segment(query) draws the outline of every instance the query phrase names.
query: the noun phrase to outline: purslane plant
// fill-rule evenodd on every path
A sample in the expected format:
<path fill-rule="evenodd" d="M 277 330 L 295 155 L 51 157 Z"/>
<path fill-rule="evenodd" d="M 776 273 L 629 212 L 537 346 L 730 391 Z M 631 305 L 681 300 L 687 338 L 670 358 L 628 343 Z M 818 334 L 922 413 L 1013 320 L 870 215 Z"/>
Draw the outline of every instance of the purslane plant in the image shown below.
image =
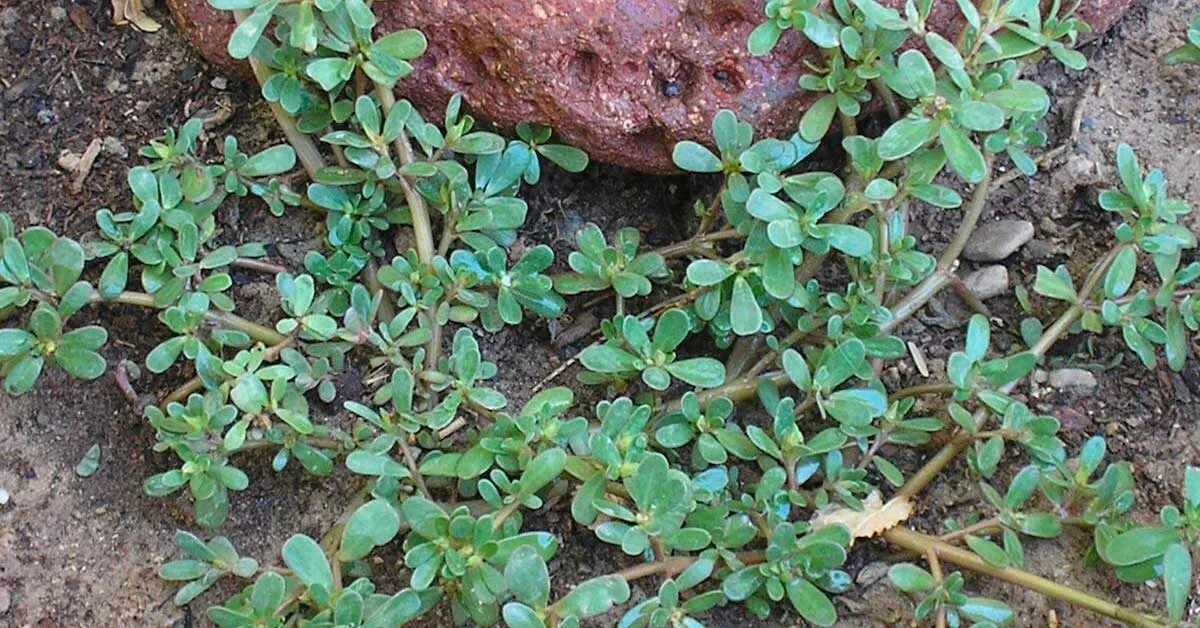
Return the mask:
<path fill-rule="evenodd" d="M 609 245 L 599 227 L 590 223 L 576 234 L 577 251 L 573 251 L 568 258 L 568 263 L 575 272 L 559 276 L 555 282 L 555 290 L 565 295 L 611 288 L 619 296 L 625 298 L 649 295 L 652 289 L 651 279 L 662 279 L 669 275 L 662 254 L 655 252 L 639 254 L 640 235 L 635 228 L 623 228 L 617 232 L 615 246 Z"/>
<path fill-rule="evenodd" d="M 12 326 L 0 331 L 0 372 L 10 395 L 30 391 L 49 364 L 85 380 L 104 375 L 104 328 L 71 324 L 82 307 L 100 301 L 151 308 L 170 333 L 144 357 L 148 371 L 196 373 L 144 415 L 173 462 L 144 483 L 148 495 L 187 494 L 201 528 L 219 528 L 252 478 L 238 467 L 244 451 L 268 450 L 276 471 L 295 461 L 316 477 L 343 465 L 363 486 L 320 539 L 296 533 L 282 546 L 278 565 L 238 555 L 229 539 L 176 535 L 186 558 L 162 565 L 160 576 L 183 583 L 175 602 L 188 604 L 222 578 L 242 579 L 242 589 L 207 610 L 215 625 L 401 626 L 446 600 L 456 622 L 521 627 L 574 626 L 630 601 L 632 580 L 662 575 L 657 594 L 623 610 L 622 626 L 698 626 L 715 606 L 736 603 L 761 618 L 790 612 L 822 627 L 838 620 L 833 598 L 854 586 L 844 566 L 854 540 L 876 536 L 928 563 L 895 565 L 889 580 L 914 597 L 917 621 L 1010 625 L 1015 614 L 1002 602 L 968 594 L 962 572 L 942 573 L 943 562 L 992 576 L 1137 626 L 1171 625 L 1183 621 L 1200 529 L 1200 471 L 1187 469 L 1183 504 L 1164 508 L 1157 524 L 1133 520 L 1133 472 L 1125 461 L 1103 465 L 1105 441 L 1095 436 L 1074 455 L 1059 436 L 1057 419 L 1038 414 L 1010 394 L 1063 336 L 1115 328 L 1146 367 L 1183 368 L 1200 321 L 1200 263 L 1183 263 L 1197 240 L 1179 221 L 1191 208 L 1168 195 L 1162 172 L 1144 173 L 1128 146 L 1116 153 L 1121 189 L 1101 194 L 1099 204 L 1117 223 L 1114 246 L 1086 268 L 1038 269 L 1033 291 L 1058 318 L 1020 322 L 1025 345 L 998 355 L 986 316 L 973 317 L 942 381 L 900 389 L 883 368 L 908 354 L 902 324 L 955 279 L 958 257 L 983 213 L 999 162 L 1033 174 L 1050 96 L 1020 74 L 1028 63 L 1048 55 L 1075 69 L 1085 61 L 1071 46 L 1086 27 L 1060 2 L 958 0 L 965 29 L 952 39 L 926 29 L 931 0 L 910 1 L 902 13 L 870 0 L 771 0 L 747 47 L 767 55 L 789 29 L 800 32 L 823 50 L 801 85 L 822 94 L 789 138 L 762 138 L 727 110 L 713 120 L 713 149 L 683 141 L 673 151 L 679 168 L 723 177 L 711 203 L 698 203 L 696 235 L 651 252 L 632 228 L 607 236 L 593 224 L 578 232 L 567 273 L 555 275 L 552 249 L 517 239 L 528 212 L 520 190 L 541 180 L 541 157 L 574 173 L 586 167 L 586 154 L 551 140 L 549 128 L 520 124 L 514 140 L 477 127 L 456 96 L 435 124 L 391 91 L 425 49 L 424 36 L 411 30 L 377 36 L 371 6 L 361 0 L 209 0 L 239 20 L 228 51 L 250 62 L 288 142 L 248 155 L 229 137 L 217 161 L 198 154 L 202 124 L 192 120 L 141 152 L 149 164 L 130 169 L 131 208 L 97 212 L 98 237 L 82 242 L 0 218 L 0 312 Z M 610 290 L 616 298 L 601 341 L 579 352 L 579 379 L 604 400 L 580 409 L 570 388 L 550 386 L 518 409 L 488 383 L 500 373 L 477 336 L 565 313 L 570 295 Z M 1110 566 L 1126 582 L 1164 581 L 1165 615 L 1144 614 L 1025 572 L 1024 538 L 1056 538 L 1066 526 L 1090 530 L 1089 564 Z M 213 216 L 229 197 L 260 197 L 269 211 L 322 213 L 326 245 L 291 271 L 264 261 L 262 244 L 228 245 Z M 567 539 L 527 524 L 526 514 L 562 502 L 580 527 L 640 562 L 564 589 L 547 567 Z M 965 451 L 965 472 L 977 482 L 978 514 L 935 537 L 904 527 L 921 490 Z M 277 319 L 261 324 L 235 315 L 232 268 L 273 274 L 280 304 Z M 909 215 L 927 206 L 961 213 L 961 226 L 939 257 L 917 249 Z M 803 162 L 839 128 L 844 171 L 810 171 Z M 338 403 L 336 420 L 319 409 L 338 398 L 337 375 L 355 366 L 367 389 Z M 877 138 L 860 134 L 857 120 L 867 103 L 881 105 L 893 119 Z M 896 450 L 925 447 L 936 438 L 943 448 L 916 470 Z M 937 416 L 913 416 L 917 396 L 944 396 Z M 636 298 L 650 306 L 638 315 L 625 305 Z M 399 548 L 401 565 L 378 558 Z"/>

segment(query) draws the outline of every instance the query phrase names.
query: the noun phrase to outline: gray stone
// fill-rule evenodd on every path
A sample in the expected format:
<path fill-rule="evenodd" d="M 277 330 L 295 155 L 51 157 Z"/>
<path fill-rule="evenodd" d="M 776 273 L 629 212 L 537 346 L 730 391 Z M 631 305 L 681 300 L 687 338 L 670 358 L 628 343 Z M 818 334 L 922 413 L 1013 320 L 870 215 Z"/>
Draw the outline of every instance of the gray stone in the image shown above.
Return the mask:
<path fill-rule="evenodd" d="M 1084 369 L 1074 368 L 1062 368 L 1050 372 L 1048 379 L 1050 386 L 1061 391 L 1082 394 L 1090 393 L 1098 387 L 1097 379 L 1091 372 Z"/>
<path fill-rule="evenodd" d="M 0 588 L 0 616 L 1 616 L 7 613 L 11 606 L 11 596 L 7 589 Z"/>
<path fill-rule="evenodd" d="M 0 487 L 0 506 L 7 505 L 11 497 L 9 491 L 2 487 Z"/>
<path fill-rule="evenodd" d="M 969 240 L 963 254 L 968 260 L 982 262 L 1000 261 L 1006 258 L 1032 239 L 1035 231 L 1032 223 L 1025 220 L 1003 220 L 984 224 L 977 229 Z"/>
<path fill-rule="evenodd" d="M 1006 267 L 999 265 L 991 265 L 972 272 L 964 278 L 964 283 L 981 301 L 1004 294 L 1009 289 L 1009 275 Z"/>

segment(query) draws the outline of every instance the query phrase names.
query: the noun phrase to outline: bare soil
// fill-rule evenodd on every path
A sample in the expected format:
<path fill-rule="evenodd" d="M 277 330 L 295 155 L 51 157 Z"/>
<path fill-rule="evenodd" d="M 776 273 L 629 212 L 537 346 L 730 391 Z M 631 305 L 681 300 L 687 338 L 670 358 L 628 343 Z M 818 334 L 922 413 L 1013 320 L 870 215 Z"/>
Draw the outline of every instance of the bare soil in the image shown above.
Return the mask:
<path fill-rule="evenodd" d="M 35 392 L 20 398 L 0 397 L 0 487 L 12 496 L 0 509 L 0 626 L 206 626 L 202 609 L 218 595 L 210 593 L 188 609 L 172 605 L 173 587 L 155 578 L 155 567 L 173 556 L 172 530 L 194 526 L 185 499 L 153 499 L 142 494 L 141 480 L 165 468 L 168 459 L 151 451 L 152 432 L 108 378 L 84 385 L 52 371 Z M 0 207 L 23 226 L 42 224 L 79 238 L 93 230 L 95 209 L 127 207 L 126 169 L 136 162 L 136 148 L 192 115 L 232 115 L 209 136 L 211 155 L 225 133 L 237 134 L 251 148 L 274 142 L 275 128 L 254 90 L 216 76 L 182 40 L 166 15 L 155 13 L 165 28 L 151 35 L 112 26 L 109 2 L 6 0 L 0 11 Z M 1057 104 L 1047 130 L 1067 151 L 1031 180 L 1017 180 L 994 195 L 985 218 L 1021 217 L 1037 225 L 1036 241 L 1005 262 L 1014 281 L 1030 285 L 1037 264 L 1087 268 L 1109 236 L 1109 221 L 1091 201 L 1097 188 L 1115 181 L 1111 160 L 1118 142 L 1133 144 L 1143 162 L 1164 169 L 1176 195 L 1200 204 L 1200 68 L 1165 68 L 1158 59 L 1181 40 L 1187 17 L 1200 10 L 1200 0 L 1153 0 L 1130 12 L 1108 36 L 1085 47 L 1091 69 L 1076 74 L 1045 63 L 1034 76 L 1051 90 Z M 1133 462 L 1138 484 L 1137 516 L 1150 522 L 1161 505 L 1179 501 L 1184 465 L 1200 461 L 1200 369 L 1145 371 L 1115 338 L 1088 343 L 1072 339 L 1061 344 L 1050 364 L 1091 367 L 1101 382 L 1098 393 L 1077 398 L 1027 384 L 1020 392 L 1039 410 L 1057 415 L 1072 447 L 1096 433 L 1108 435 L 1110 454 Z M 580 176 L 553 173 L 529 194 L 531 213 L 525 240 L 565 250 L 568 235 L 588 220 L 610 231 L 625 226 L 639 227 L 651 244 L 668 244 L 684 235 L 692 199 L 711 192 L 711 181 L 681 177 L 654 178 L 611 167 L 594 167 Z M 293 469 L 273 474 L 266 458 L 250 462 L 251 489 L 234 496 L 231 519 L 222 531 L 246 554 L 274 561 L 283 539 L 296 531 L 318 536 L 341 512 L 352 478 L 315 479 Z M 533 386 L 580 347 L 554 348 L 547 326 L 503 333 L 486 341 L 485 356 L 501 365 L 499 386 L 515 405 L 524 401 Z M 1069 534 L 1059 541 L 1027 543 L 1028 570 L 1138 607 L 1159 608 L 1160 589 L 1122 585 L 1105 572 L 1077 567 L 1085 539 Z M 267 241 L 272 257 L 297 269 L 304 252 L 320 244 L 314 219 L 301 213 L 275 220 L 256 204 L 223 214 L 225 242 Z M 577 528 L 562 510 L 537 515 L 534 521 L 566 537 L 564 550 L 550 568 L 558 586 L 623 568 L 630 560 Z M 106 324 L 112 336 L 105 353 L 111 364 L 124 358 L 139 362 L 164 335 L 146 311 L 105 306 L 85 314 Z M 911 603 L 878 581 L 838 598 L 845 627 L 910 624 Z M 972 579 L 970 586 L 1019 608 L 1021 626 L 1107 626 L 1096 617 L 1005 585 Z M 965 515 L 975 501 L 975 488 L 956 464 L 922 495 L 915 526 L 934 533 L 943 517 Z M 911 322 L 902 333 L 922 346 L 935 374 L 962 339 L 962 329 Z M 81 153 L 94 138 L 112 138 L 78 193 L 69 192 L 70 177 L 57 167 L 60 150 Z M 270 279 L 259 275 L 237 275 L 236 298 L 248 316 L 272 317 Z M 928 207 L 914 215 L 924 250 L 940 250 L 956 221 Z M 856 545 L 849 564 L 852 574 L 889 554 L 882 544 Z M 137 380 L 139 393 L 159 397 L 180 381 L 180 372 Z M 100 471 L 86 479 L 76 476 L 74 466 L 94 443 L 103 449 Z M 730 607 L 710 617 L 712 627 L 755 624 L 740 608 Z M 1011 323 L 1021 318 L 1014 297 L 1002 296 L 988 302 L 996 315 Z M 906 384 L 922 380 L 910 362 L 889 375 Z M 801 623 L 797 617 L 777 611 L 770 625 Z M 644 580 L 635 586 L 635 598 L 654 590 L 658 584 Z M 342 383 L 350 393 L 360 384 L 351 372 Z M 430 618 L 429 625 L 449 624 L 445 613 Z M 996 340 L 1011 343 L 1017 333 L 1011 329 Z M 906 458 L 914 467 L 930 451 Z M 1073 138 L 1070 128 L 1076 115 L 1081 125 Z"/>

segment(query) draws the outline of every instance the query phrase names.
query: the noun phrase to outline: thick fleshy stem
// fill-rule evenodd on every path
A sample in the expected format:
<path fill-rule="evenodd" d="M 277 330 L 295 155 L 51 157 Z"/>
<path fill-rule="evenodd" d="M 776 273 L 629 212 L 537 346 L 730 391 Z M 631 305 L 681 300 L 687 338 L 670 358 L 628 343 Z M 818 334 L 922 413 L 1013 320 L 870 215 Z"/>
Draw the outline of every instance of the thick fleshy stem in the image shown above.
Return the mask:
<path fill-rule="evenodd" d="M 670 557 L 663 560 L 642 563 L 613 574 L 630 581 L 658 574 L 676 574 L 686 569 L 699 559 L 695 557 Z M 758 550 L 739 553 L 737 556 L 738 560 L 746 565 L 760 564 L 766 560 L 765 552 Z"/>
<path fill-rule="evenodd" d="M 270 345 L 278 344 L 284 340 L 286 336 L 270 328 L 230 313 L 219 311 L 210 311 L 204 315 L 208 320 L 225 328 L 244 332 L 254 340 Z M 98 293 L 94 293 L 90 299 L 91 303 L 109 302 L 157 309 L 161 309 L 152 295 L 140 292 L 125 291 L 110 299 L 103 298 Z"/>
<path fill-rule="evenodd" d="M 988 154 L 985 163 L 986 174 L 982 180 L 976 184 L 972 191 L 972 195 L 964 209 L 962 220 L 951 241 L 939 259 L 937 267 L 940 271 L 950 270 L 955 266 L 967 243 L 973 233 L 982 215 L 991 186 L 994 167 L 994 155 Z"/>
<path fill-rule="evenodd" d="M 944 581 L 944 575 L 936 552 L 931 548 L 925 552 L 926 559 L 930 567 L 930 571 L 936 586 L 941 587 Z M 947 618 L 946 608 L 943 604 L 938 610 L 938 613 L 935 628 L 946 628 Z"/>
<path fill-rule="evenodd" d="M 435 247 L 432 224 L 427 203 L 420 193 L 404 175 L 397 174 L 396 179 L 402 190 L 409 208 L 412 221 L 416 249 L 419 260 L 426 265 L 431 265 L 437 252 Z M 442 324 L 433 324 L 432 335 L 426 346 L 426 363 L 436 369 L 441 350 L 442 332 Z M 399 162 L 402 166 L 414 163 L 416 159 L 406 132 L 402 129 L 393 144 Z M 394 93 L 386 86 L 376 84 L 375 92 L 379 100 L 385 118 L 396 104 Z M 448 224 L 447 229 L 454 228 Z"/>
<path fill-rule="evenodd" d="M 746 237 L 736 229 L 731 228 L 695 236 L 655 250 L 659 254 L 668 259 L 686 256 L 692 254 L 699 254 L 707 247 L 715 242 L 726 240 L 742 238 Z"/>
<path fill-rule="evenodd" d="M 425 200 L 411 183 L 402 175 L 397 175 L 396 179 L 402 189 L 411 214 L 418 257 L 422 263 L 431 264 L 436 252 L 430 215 Z M 400 166 L 412 164 L 416 159 L 406 133 L 402 130 L 393 144 Z M 379 100 L 385 118 L 396 103 L 394 93 L 385 86 L 376 84 L 375 92 Z"/>
<path fill-rule="evenodd" d="M 300 131 L 291 115 L 286 112 L 278 102 L 268 102 L 271 110 L 285 137 L 294 150 L 298 159 L 311 179 L 315 180 L 318 172 L 325 167 L 324 159 L 310 137 Z M 271 78 L 272 70 L 251 56 L 247 59 L 260 86 L 264 84 Z M 240 23 L 250 15 L 250 10 L 235 10 L 233 13 L 236 21 Z"/>
<path fill-rule="evenodd" d="M 264 260 L 238 257 L 231 265 L 235 267 L 276 275 L 288 271 L 285 267 Z"/>
<path fill-rule="evenodd" d="M 1117 620 L 1133 626 L 1150 628 L 1167 626 L 1161 620 L 1092 595 L 1019 569 L 994 567 L 970 551 L 901 526 L 885 532 L 882 537 L 893 545 L 918 554 L 925 555 L 931 552 L 940 559 L 981 574 L 993 577 Z"/>
<path fill-rule="evenodd" d="M 962 221 L 949 244 L 940 257 L 935 271 L 902 299 L 891 307 L 893 319 L 881 326 L 881 332 L 885 334 L 895 330 L 899 324 L 917 312 L 935 296 L 956 279 L 954 272 L 957 267 L 959 258 L 969 239 L 974 232 L 985 207 L 991 187 L 994 156 L 988 156 L 986 163 L 988 174 L 972 189 L 972 194 L 965 207 Z"/>

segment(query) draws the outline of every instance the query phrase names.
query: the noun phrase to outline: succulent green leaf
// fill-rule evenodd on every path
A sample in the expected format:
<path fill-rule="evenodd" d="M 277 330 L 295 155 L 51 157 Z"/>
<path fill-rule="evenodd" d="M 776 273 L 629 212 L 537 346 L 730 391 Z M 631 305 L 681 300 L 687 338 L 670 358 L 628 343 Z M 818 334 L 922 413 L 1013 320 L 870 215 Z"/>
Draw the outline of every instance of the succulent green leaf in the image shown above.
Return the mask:
<path fill-rule="evenodd" d="M 333 577 L 330 565 L 320 545 L 310 537 L 298 534 L 290 537 L 283 547 L 282 556 L 285 563 L 292 571 L 296 578 L 308 587 L 322 586 L 327 591 L 333 591 Z"/>
<path fill-rule="evenodd" d="M 274 12 L 280 0 L 269 0 L 258 5 L 251 14 L 238 24 L 230 38 L 227 49 L 230 56 L 235 59 L 245 59 L 250 56 L 267 27 Z"/>
<path fill-rule="evenodd" d="M 908 563 L 899 563 L 891 567 L 888 572 L 889 580 L 900 590 L 910 593 L 924 593 L 932 590 L 935 586 L 935 580 L 929 572 L 915 565 Z"/>
<path fill-rule="evenodd" d="M 792 578 L 786 585 L 787 596 L 793 607 L 805 620 L 817 626 L 831 626 L 836 622 L 837 618 L 836 610 L 828 596 L 807 580 L 802 578 Z"/>
<path fill-rule="evenodd" d="M 692 141 L 684 141 L 676 144 L 673 153 L 673 160 L 676 166 L 687 171 L 701 173 L 711 173 L 720 172 L 722 168 L 721 160 L 704 146 Z"/>
<path fill-rule="evenodd" d="M 75 470 L 77 475 L 82 478 L 87 478 L 94 474 L 99 468 L 101 457 L 101 449 L 99 444 L 93 444 L 88 450 L 77 465 Z"/>
<path fill-rule="evenodd" d="M 343 529 L 338 557 L 342 561 L 356 560 L 364 557 L 377 546 L 381 546 L 391 541 L 399 531 L 400 525 L 399 513 L 385 500 L 376 499 L 362 505 L 353 513 Z"/>

